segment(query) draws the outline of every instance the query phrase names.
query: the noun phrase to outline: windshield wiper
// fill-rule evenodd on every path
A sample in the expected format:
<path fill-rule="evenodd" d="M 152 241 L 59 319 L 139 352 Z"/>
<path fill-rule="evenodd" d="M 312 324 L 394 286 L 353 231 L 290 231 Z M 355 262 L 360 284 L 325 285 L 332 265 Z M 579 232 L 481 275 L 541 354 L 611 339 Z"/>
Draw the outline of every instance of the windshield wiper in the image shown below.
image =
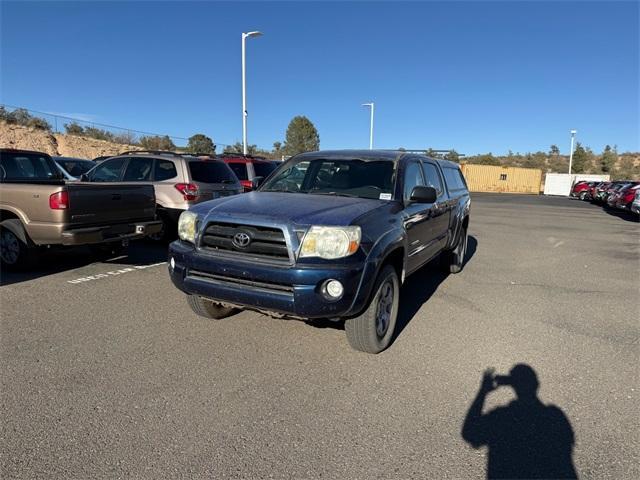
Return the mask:
<path fill-rule="evenodd" d="M 332 191 L 333 192 L 326 192 L 310 191 L 309 194 L 320 195 L 342 196 L 347 197 L 358 198 L 358 196 L 356 195 L 345 193 L 340 193 Z"/>
<path fill-rule="evenodd" d="M 267 189 L 263 190 L 259 190 L 262 192 L 268 192 L 285 193 L 299 193 L 301 192 L 290 191 L 292 190 L 280 189 Z"/>

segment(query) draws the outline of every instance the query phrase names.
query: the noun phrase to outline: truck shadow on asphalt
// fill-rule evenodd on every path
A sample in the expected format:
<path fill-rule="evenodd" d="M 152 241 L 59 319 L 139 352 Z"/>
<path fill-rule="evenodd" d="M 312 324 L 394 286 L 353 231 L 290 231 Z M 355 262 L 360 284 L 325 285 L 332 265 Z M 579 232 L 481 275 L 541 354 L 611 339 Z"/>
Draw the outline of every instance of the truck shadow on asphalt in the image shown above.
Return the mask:
<path fill-rule="evenodd" d="M 409 277 L 403 286 L 401 293 L 399 311 L 395 334 L 392 345 L 409 324 L 423 305 L 428 301 L 437 290 L 440 285 L 451 275 L 443 270 L 437 258 Z M 469 234 L 466 254 L 464 264 L 466 266 L 475 254 L 477 249 L 478 243 L 477 239 Z M 464 269 L 460 274 L 464 275 Z"/>
<path fill-rule="evenodd" d="M 439 263 L 439 259 L 436 258 L 409 277 L 402 287 L 400 295 L 400 302 L 395 334 L 393 339 L 389 347 L 390 348 L 414 317 L 419 310 L 431 297 L 450 274 L 444 272 Z M 335 321 L 320 319 L 307 321 L 307 324 L 317 328 L 328 328 L 344 330 L 344 321 Z M 467 265 L 476 252 L 478 243 L 477 239 L 469 234 L 468 238 L 467 251 L 464 264 Z"/>
<path fill-rule="evenodd" d="M 42 253 L 36 265 L 29 270 L 13 272 L 3 269 L 0 273 L 0 286 L 4 286 L 32 280 L 94 264 L 97 265 L 102 264 L 106 267 L 117 265 L 143 265 L 157 263 L 167 260 L 167 245 L 157 244 L 142 240 L 130 243 L 127 254 L 119 256 L 98 255 L 94 253 L 87 247 L 77 247 L 61 249 Z"/>
<path fill-rule="evenodd" d="M 537 395 L 539 383 L 535 370 L 527 364 L 517 364 L 510 371 L 508 376 L 494 375 L 491 369 L 484 372 L 479 390 L 466 414 L 461 431 L 462 438 L 475 449 L 484 447 L 488 448 L 486 472 L 487 478 L 529 479 L 533 478 L 578 479 L 573 460 L 573 452 L 575 437 L 571 424 L 564 413 L 558 406 L 543 404 Z M 483 414 L 484 404 L 489 393 L 498 388 L 509 386 L 514 390 L 516 398 L 507 405 L 498 407 Z"/>

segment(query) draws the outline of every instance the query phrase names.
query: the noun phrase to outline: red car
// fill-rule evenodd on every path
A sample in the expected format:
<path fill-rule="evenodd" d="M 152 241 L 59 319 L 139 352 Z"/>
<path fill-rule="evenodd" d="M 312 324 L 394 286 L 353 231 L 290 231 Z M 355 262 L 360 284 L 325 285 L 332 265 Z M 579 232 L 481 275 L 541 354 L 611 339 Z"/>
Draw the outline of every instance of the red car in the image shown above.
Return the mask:
<path fill-rule="evenodd" d="M 636 191 L 640 189 L 640 185 L 637 181 L 624 187 L 618 192 L 614 205 L 615 207 L 620 209 L 629 210 L 636 196 Z"/>
<path fill-rule="evenodd" d="M 581 200 L 586 200 L 591 198 L 591 189 L 599 182 L 579 181 L 573 185 L 570 195 L 573 197 L 577 197 Z"/>
<path fill-rule="evenodd" d="M 227 163 L 236 175 L 244 188 L 245 193 L 253 189 L 253 181 L 259 177 L 264 180 L 278 167 L 279 163 L 262 157 L 232 153 L 228 153 L 217 156 L 222 160 Z"/>

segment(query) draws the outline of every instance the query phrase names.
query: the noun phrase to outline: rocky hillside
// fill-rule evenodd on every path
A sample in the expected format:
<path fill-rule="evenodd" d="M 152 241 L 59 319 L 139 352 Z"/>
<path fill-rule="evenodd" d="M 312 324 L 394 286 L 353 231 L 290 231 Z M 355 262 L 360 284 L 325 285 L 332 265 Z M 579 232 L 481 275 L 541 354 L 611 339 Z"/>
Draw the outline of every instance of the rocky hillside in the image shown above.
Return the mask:
<path fill-rule="evenodd" d="M 51 155 L 64 156 L 92 159 L 99 156 L 108 155 L 114 155 L 127 150 L 140 150 L 140 146 L 125 145 L 91 138 L 59 133 L 51 133 L 45 130 L 0 122 L 0 147 L 31 150 L 45 152 Z"/>

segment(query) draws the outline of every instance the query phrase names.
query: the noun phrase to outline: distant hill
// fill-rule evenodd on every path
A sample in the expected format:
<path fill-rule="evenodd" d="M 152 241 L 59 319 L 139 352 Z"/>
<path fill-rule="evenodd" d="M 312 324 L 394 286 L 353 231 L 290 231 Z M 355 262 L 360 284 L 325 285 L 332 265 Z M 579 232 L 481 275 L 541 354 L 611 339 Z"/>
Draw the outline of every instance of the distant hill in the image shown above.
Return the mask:
<path fill-rule="evenodd" d="M 81 136 L 67 134 L 53 133 L 47 130 L 35 127 L 28 127 L 0 121 L 0 147 L 32 150 L 44 152 L 54 156 L 66 156 L 90 159 L 105 155 L 115 155 L 126 150 L 141 150 L 140 146 L 122 144 Z"/>

